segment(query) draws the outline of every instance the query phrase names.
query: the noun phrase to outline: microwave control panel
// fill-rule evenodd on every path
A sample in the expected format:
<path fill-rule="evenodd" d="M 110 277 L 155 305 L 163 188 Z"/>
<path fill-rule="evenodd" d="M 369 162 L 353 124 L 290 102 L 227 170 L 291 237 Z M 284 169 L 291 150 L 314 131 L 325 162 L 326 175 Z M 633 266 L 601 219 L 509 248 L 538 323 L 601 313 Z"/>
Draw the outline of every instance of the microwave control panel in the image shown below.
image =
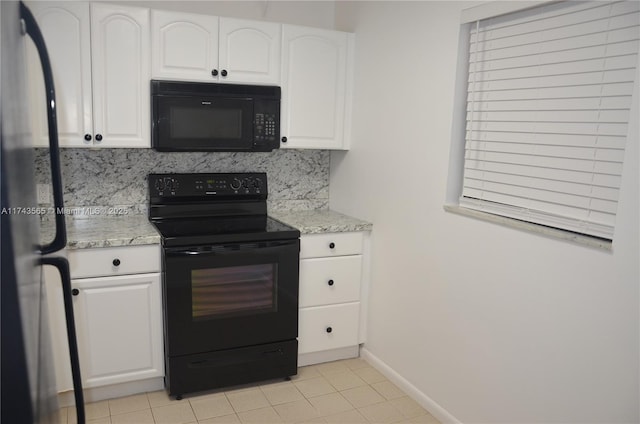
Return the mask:
<path fill-rule="evenodd" d="M 254 117 L 254 146 L 266 145 L 274 147 L 279 147 L 280 113 L 280 101 L 268 100 L 255 100 Z"/>
<path fill-rule="evenodd" d="M 269 114 L 259 113 L 255 115 L 255 139 L 259 141 L 272 141 L 277 138 L 276 123 L 276 114 Z"/>

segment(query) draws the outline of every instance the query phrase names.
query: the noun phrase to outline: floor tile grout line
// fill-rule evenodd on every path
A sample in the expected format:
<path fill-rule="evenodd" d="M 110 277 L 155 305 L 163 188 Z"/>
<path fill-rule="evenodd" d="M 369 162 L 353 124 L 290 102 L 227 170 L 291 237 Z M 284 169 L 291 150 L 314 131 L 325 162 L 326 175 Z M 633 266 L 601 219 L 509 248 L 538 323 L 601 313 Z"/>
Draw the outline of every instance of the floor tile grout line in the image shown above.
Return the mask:
<path fill-rule="evenodd" d="M 324 372 L 320 371 L 322 364 L 315 364 L 308 368 L 315 369 L 317 375 L 306 378 L 302 380 L 290 380 L 296 392 L 303 398 L 294 401 L 281 403 L 273 405 L 267 396 L 265 390 L 273 385 L 282 383 L 273 381 L 268 384 L 259 384 L 254 387 L 247 387 L 247 389 L 259 389 L 259 393 L 267 400 L 268 406 L 263 406 L 272 409 L 283 422 L 286 422 L 285 418 L 281 415 L 275 407 L 281 405 L 288 403 L 298 402 L 304 400 L 308 405 L 312 407 L 319 419 L 324 419 L 329 416 L 352 411 L 355 411 L 368 421 L 368 418 L 362 413 L 362 409 L 379 404 L 386 403 L 403 416 L 404 412 L 398 408 L 392 401 L 403 398 L 412 399 L 403 391 L 395 386 L 403 396 L 393 397 L 389 399 L 373 385 L 390 381 L 386 379 L 369 383 L 361 377 L 354 371 L 366 368 L 372 368 L 375 372 L 375 368 L 370 366 L 365 360 L 363 364 L 353 364 L 358 368 L 351 368 L 348 364 L 343 362 L 345 369 L 331 370 L 330 366 L 327 366 Z M 332 395 L 337 394 L 349 404 L 351 409 L 335 413 L 327 414 L 321 414 L 319 410 L 310 400 L 322 396 Z M 352 389 L 362 388 L 360 387 L 368 387 L 382 399 L 370 404 L 357 407 L 342 392 Z M 319 394 L 308 396 L 297 387 L 296 382 L 308 380 L 320 377 L 335 391 L 328 393 Z M 350 372 L 360 378 L 365 384 L 340 390 L 336 385 L 326 378 L 328 374 Z M 227 401 L 230 405 L 234 416 L 242 423 L 239 413 L 233 406 L 228 395 L 228 391 L 221 391 Z M 151 405 L 150 392 L 146 392 L 145 395 L 153 421 L 156 423 L 156 418 L 153 412 L 154 407 Z M 184 399 L 189 403 L 189 407 L 195 419 L 195 424 L 200 422 L 197 417 L 191 399 Z M 109 421 L 113 417 L 109 403 L 107 403 L 109 414 Z M 69 408 L 66 406 L 67 412 L 67 422 L 69 422 Z M 170 404 L 159 405 L 155 408 L 171 405 Z M 399 421 L 404 421 L 411 418 L 405 416 L 405 418 Z M 426 409 L 422 415 L 430 414 Z M 256 410 L 263 407 L 252 409 Z M 248 410 L 243 412 L 252 411 Z"/>

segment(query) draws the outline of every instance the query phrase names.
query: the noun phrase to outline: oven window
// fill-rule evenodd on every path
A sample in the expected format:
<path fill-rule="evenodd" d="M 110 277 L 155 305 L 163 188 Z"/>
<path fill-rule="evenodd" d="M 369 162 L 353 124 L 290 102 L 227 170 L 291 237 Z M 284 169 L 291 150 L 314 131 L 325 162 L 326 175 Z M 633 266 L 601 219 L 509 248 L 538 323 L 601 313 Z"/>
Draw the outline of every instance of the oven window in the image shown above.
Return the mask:
<path fill-rule="evenodd" d="M 179 105 L 171 107 L 170 111 L 171 129 L 171 139 L 188 139 L 192 140 L 209 139 L 240 139 L 242 136 L 242 110 L 238 108 L 234 108 L 192 107 Z"/>
<path fill-rule="evenodd" d="M 259 264 L 253 265 L 200 269 L 191 270 L 192 290 L 192 317 L 194 321 L 213 319 L 223 316 L 257 314 L 277 311 L 277 264 Z"/>

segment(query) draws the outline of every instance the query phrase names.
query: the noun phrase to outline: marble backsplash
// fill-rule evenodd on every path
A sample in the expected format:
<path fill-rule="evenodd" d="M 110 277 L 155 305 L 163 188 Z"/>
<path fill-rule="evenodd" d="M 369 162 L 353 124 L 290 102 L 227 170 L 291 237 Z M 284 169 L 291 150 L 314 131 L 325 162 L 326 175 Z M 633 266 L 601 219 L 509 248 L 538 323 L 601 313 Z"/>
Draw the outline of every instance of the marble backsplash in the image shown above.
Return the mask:
<path fill-rule="evenodd" d="M 268 210 L 308 210 L 328 208 L 330 152 L 317 150 L 276 150 L 272 152 L 212 153 L 163 153 L 148 149 L 95 149 L 63 148 L 60 156 L 64 186 L 65 207 L 92 207 L 123 206 L 145 214 L 147 202 L 147 174 L 152 173 L 179 172 L 267 172 L 269 193 Z M 48 149 L 36 149 L 36 184 L 50 184 L 50 166 Z"/>

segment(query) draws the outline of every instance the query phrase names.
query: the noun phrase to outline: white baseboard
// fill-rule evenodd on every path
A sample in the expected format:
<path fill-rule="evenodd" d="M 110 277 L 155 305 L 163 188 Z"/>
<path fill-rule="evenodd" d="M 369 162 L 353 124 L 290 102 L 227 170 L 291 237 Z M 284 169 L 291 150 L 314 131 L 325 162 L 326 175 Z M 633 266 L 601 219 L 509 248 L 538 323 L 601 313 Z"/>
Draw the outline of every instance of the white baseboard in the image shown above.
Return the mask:
<path fill-rule="evenodd" d="M 320 363 L 358 357 L 359 353 L 359 345 L 336 349 L 318 352 L 306 353 L 298 355 L 298 367 Z"/>
<path fill-rule="evenodd" d="M 164 377 L 158 377 L 149 379 L 125 383 L 121 383 L 112 385 L 92 388 L 87 388 L 83 390 L 84 400 L 85 404 L 98 401 L 132 395 L 147 392 L 152 392 L 164 389 Z M 58 393 L 58 400 L 61 407 L 70 406 L 75 405 L 75 401 L 73 391 Z"/>
<path fill-rule="evenodd" d="M 429 411 L 432 415 L 442 423 L 461 424 L 461 421 L 456 418 L 432 399 L 399 374 L 388 365 L 364 347 L 360 350 L 360 356 L 368 362 L 392 382 L 423 407 Z"/>

